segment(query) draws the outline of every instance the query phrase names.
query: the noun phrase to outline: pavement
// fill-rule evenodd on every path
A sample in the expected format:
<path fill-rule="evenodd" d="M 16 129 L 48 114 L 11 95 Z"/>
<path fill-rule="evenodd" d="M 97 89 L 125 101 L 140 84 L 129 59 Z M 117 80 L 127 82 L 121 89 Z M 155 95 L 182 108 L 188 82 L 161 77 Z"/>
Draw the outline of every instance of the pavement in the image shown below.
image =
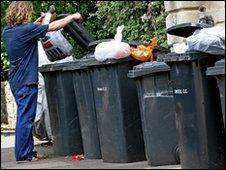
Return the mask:
<path fill-rule="evenodd" d="M 1 132 L 1 169 L 181 169 L 181 165 L 173 165 L 159 166 L 155 167 L 147 165 L 147 161 L 143 161 L 128 163 L 107 163 L 102 161 L 104 160 L 100 159 L 86 159 L 78 161 L 79 160 L 71 160 L 71 156 L 58 156 L 54 155 L 52 145 L 48 145 L 47 141 L 41 141 L 36 138 L 34 138 L 35 148 L 38 152 L 48 157 L 45 159 L 32 162 L 17 164 L 14 157 L 14 141 L 15 137 L 13 132 Z"/>

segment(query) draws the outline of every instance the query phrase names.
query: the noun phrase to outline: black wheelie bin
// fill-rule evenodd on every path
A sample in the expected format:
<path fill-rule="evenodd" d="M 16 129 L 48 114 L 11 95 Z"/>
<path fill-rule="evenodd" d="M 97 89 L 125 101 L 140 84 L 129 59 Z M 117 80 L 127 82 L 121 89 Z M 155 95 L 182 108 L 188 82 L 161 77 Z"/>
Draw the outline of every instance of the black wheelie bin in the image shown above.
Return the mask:
<path fill-rule="evenodd" d="M 206 68 L 213 66 L 216 61 L 224 57 L 225 56 L 211 55 L 199 52 L 191 51 L 182 54 L 172 53 L 164 55 L 159 55 L 157 61 L 162 61 L 166 63 L 170 66 L 170 78 L 173 86 L 173 90 L 176 113 L 176 120 L 178 125 L 179 135 L 179 145 L 181 165 L 183 169 L 225 169 L 225 137 L 221 107 L 219 94 L 217 92 L 217 82 L 215 78 L 210 76 L 206 76 Z M 186 32 L 180 28 L 180 24 L 172 27 L 170 33 L 174 32 L 174 35 L 180 36 Z M 197 28 L 196 25 L 190 24 L 188 28 L 185 24 L 181 24 L 182 28 L 186 28 L 191 35 Z M 190 35 L 185 34 L 186 37 Z"/>
<path fill-rule="evenodd" d="M 122 163 L 132 162 L 137 161 L 146 160 L 144 151 L 144 147 L 138 101 L 137 92 L 135 82 L 127 77 L 127 72 L 138 63 L 130 58 L 130 57 L 122 59 L 107 59 L 106 61 L 102 62 L 97 61 L 93 56 L 91 59 L 83 63 L 89 68 L 89 73 L 91 76 L 93 95 L 95 103 L 95 108 L 97 116 L 98 130 L 99 135 L 100 139 L 100 144 L 103 162 Z"/>
<path fill-rule="evenodd" d="M 72 76 L 70 72 L 62 72 L 62 67 L 69 63 L 60 63 L 58 64 L 50 64 L 39 67 L 39 71 L 40 71 L 44 78 L 45 85 L 50 118 L 50 122 L 52 133 L 53 146 L 54 154 L 63 156 L 75 154 L 83 154 L 82 138 L 81 136 L 79 120 L 73 85 Z"/>
<path fill-rule="evenodd" d="M 141 115 L 142 125 L 145 147 L 146 156 L 148 160 L 148 164 L 152 166 L 168 165 L 173 164 L 178 164 L 179 160 L 178 133 L 176 128 L 175 113 L 174 103 L 173 96 L 173 90 L 170 81 L 169 70 L 170 72 L 170 67 L 163 62 L 146 62 L 133 67 L 133 70 L 129 70 L 128 77 L 135 79 L 138 91 L 139 103 Z"/>

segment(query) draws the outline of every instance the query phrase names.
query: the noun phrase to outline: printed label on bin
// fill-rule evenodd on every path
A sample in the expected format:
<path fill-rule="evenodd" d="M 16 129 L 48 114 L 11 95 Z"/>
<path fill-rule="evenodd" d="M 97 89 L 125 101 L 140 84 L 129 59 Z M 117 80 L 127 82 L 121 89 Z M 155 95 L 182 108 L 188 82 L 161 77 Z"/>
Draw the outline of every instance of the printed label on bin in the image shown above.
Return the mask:
<path fill-rule="evenodd" d="M 158 92 L 154 93 L 150 92 L 145 93 L 143 97 L 145 98 L 160 97 L 173 97 L 173 95 L 172 91 L 160 91 L 162 92 Z"/>
<path fill-rule="evenodd" d="M 107 87 L 97 87 L 97 91 L 107 91 Z"/>
<path fill-rule="evenodd" d="M 174 89 L 174 94 L 188 94 L 188 89 Z"/>

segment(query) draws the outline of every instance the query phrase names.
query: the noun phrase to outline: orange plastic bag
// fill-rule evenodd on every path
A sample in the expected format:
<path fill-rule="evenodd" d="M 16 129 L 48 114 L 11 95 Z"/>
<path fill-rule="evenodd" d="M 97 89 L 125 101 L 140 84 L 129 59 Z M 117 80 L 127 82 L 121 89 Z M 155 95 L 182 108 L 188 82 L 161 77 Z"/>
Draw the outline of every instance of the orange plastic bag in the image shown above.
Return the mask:
<path fill-rule="evenodd" d="M 143 45 L 140 45 L 136 47 L 138 48 L 130 47 L 131 55 L 134 58 L 140 61 L 149 61 L 147 60 L 153 61 L 154 59 L 153 51 L 154 49 L 157 45 L 157 38 L 156 37 L 152 38 L 151 42 L 147 47 Z"/>

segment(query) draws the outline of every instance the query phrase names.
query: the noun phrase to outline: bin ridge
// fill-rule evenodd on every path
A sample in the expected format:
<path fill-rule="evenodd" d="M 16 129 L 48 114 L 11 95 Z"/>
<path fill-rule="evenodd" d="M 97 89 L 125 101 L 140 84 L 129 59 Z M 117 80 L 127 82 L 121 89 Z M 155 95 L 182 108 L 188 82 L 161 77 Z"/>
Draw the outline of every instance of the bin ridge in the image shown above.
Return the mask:
<path fill-rule="evenodd" d="M 47 98 L 48 107 L 49 109 L 50 123 L 52 131 L 53 141 L 53 149 L 55 155 L 64 156 L 74 154 L 74 153 L 81 154 L 83 153 L 83 148 L 79 120 L 77 109 L 77 105 L 75 100 L 75 96 L 73 88 L 72 76 L 70 72 L 63 72 L 62 69 L 64 66 L 68 65 L 68 61 L 67 63 L 52 64 L 46 65 L 39 67 L 39 71 L 40 71 L 44 78 Z"/>

